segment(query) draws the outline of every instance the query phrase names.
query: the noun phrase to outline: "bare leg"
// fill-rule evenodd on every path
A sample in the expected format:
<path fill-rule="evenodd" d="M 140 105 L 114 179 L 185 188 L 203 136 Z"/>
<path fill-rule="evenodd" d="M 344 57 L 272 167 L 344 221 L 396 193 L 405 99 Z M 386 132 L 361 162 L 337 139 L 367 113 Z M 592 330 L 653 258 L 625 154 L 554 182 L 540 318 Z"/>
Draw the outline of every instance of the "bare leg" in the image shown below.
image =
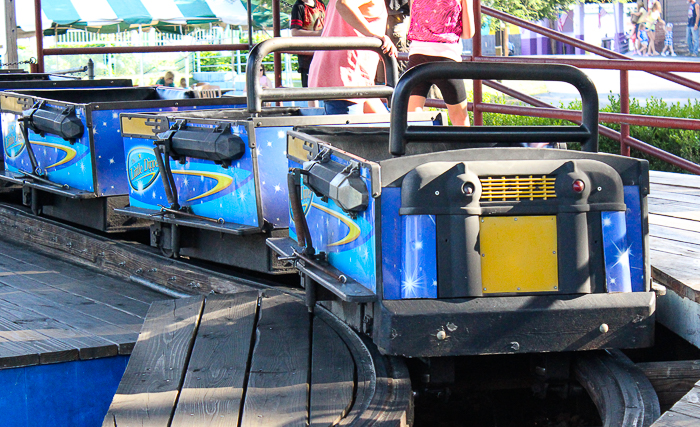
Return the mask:
<path fill-rule="evenodd" d="M 422 111 L 426 101 L 426 98 L 421 96 L 416 95 L 412 95 L 409 97 L 408 110 L 410 112 Z"/>
<path fill-rule="evenodd" d="M 650 55 L 658 55 L 658 53 L 655 48 L 655 32 L 651 31 L 648 32 L 649 40 L 649 44 L 648 51 Z"/>
<path fill-rule="evenodd" d="M 450 120 L 454 126 L 470 126 L 469 116 L 467 111 L 468 101 L 466 100 L 461 103 L 454 105 L 447 105 Z"/>
<path fill-rule="evenodd" d="M 363 107 L 363 113 L 388 113 L 388 110 L 379 98 L 373 98 L 365 100 Z"/>

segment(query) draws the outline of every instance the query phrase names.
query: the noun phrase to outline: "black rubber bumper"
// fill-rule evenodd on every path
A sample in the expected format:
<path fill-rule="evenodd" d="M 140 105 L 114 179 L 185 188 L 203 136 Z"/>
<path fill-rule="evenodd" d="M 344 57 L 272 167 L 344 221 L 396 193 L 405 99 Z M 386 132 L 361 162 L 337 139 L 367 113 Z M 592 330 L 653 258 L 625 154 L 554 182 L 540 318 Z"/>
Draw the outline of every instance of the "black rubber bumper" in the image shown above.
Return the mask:
<path fill-rule="evenodd" d="M 656 299 L 653 292 L 591 294 L 571 296 L 517 296 L 443 300 L 383 300 L 376 305 L 373 339 L 384 354 L 412 357 L 429 357 L 490 354 L 553 352 L 617 348 L 636 348 L 647 347 L 653 344 Z"/>

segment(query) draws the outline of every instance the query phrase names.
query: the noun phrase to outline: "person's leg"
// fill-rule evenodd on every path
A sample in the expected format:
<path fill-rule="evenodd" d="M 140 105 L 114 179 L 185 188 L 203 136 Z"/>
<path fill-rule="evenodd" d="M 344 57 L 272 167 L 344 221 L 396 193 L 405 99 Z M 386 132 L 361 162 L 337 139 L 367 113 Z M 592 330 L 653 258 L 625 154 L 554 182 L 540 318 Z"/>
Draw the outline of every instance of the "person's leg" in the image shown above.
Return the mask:
<path fill-rule="evenodd" d="M 450 120 L 453 126 L 470 126 L 470 123 L 467 109 L 468 107 L 467 95 L 464 80 L 458 79 L 450 79 L 434 82 L 440 90 L 447 105 Z"/>
<path fill-rule="evenodd" d="M 414 87 L 409 98 L 408 107 L 408 111 L 411 112 L 422 111 L 429 93 L 433 83 L 424 80 Z M 422 55 L 411 55 L 407 65 L 407 69 L 410 69 L 420 64 L 432 62 L 435 58 Z"/>
<path fill-rule="evenodd" d="M 426 96 L 414 95 L 409 96 L 408 111 L 411 112 L 422 111 L 426 101 Z"/>
<path fill-rule="evenodd" d="M 458 104 L 454 105 L 447 104 L 448 114 L 449 112 L 449 117 L 453 126 L 470 126 L 469 116 L 467 111 L 468 107 L 468 102 L 466 100 Z"/>
<path fill-rule="evenodd" d="M 688 25 L 686 28 L 686 42 L 688 47 L 689 53 L 690 54 L 692 54 L 692 45 L 693 41 L 692 34 L 692 27 Z"/>
<path fill-rule="evenodd" d="M 698 54 L 699 42 L 700 29 L 695 29 L 691 27 L 691 29 L 693 40 L 693 52 L 696 56 Z"/>
<path fill-rule="evenodd" d="M 308 67 L 304 68 L 303 69 L 300 65 L 299 70 L 301 77 L 301 83 L 302 87 L 307 88 L 308 86 L 308 77 L 309 69 Z"/>
<path fill-rule="evenodd" d="M 362 103 L 357 105 L 362 105 L 362 109 L 361 113 L 371 114 L 382 113 L 386 114 L 388 111 L 387 107 L 384 104 L 381 99 L 377 98 L 370 98 L 372 99 L 367 99 Z M 354 112 L 349 114 L 355 114 Z"/>

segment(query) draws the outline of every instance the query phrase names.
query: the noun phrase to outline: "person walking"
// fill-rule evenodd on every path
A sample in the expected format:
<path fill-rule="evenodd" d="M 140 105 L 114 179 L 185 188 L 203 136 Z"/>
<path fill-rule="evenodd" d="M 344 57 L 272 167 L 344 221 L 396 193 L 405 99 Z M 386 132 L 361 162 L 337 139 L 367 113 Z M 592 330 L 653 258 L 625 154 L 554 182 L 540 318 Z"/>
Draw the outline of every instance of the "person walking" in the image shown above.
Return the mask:
<path fill-rule="evenodd" d="M 641 46 L 640 29 L 644 27 L 645 21 L 647 18 L 647 9 L 646 11 L 644 0 L 637 0 L 637 10 L 631 13 L 631 21 L 634 25 L 633 38 L 632 36 L 633 46 L 633 54 L 641 54 Z"/>
<path fill-rule="evenodd" d="M 469 0 L 413 0 L 411 8 L 411 22 L 408 35 L 410 41 L 408 69 L 420 64 L 432 62 L 461 62 L 462 45 L 461 38 L 470 38 L 474 35 L 475 29 L 473 14 L 473 2 Z M 464 81 L 460 79 L 449 79 L 423 82 L 414 88 L 409 99 L 408 111 L 421 111 L 425 104 L 426 98 L 433 83 L 439 88 L 447 105 L 449 117 L 453 125 L 464 126 L 469 126 L 469 117 L 467 111 L 467 97 Z"/>
<path fill-rule="evenodd" d="M 320 0 L 297 0 L 292 8 L 290 24 L 291 34 L 294 37 L 302 36 L 305 37 L 317 37 L 321 35 L 324 25 L 326 10 L 325 4 Z M 299 72 L 301 75 L 301 81 L 302 87 L 308 87 L 308 80 L 309 68 L 312 60 L 313 54 L 308 55 L 298 54 L 298 60 Z"/>
<path fill-rule="evenodd" d="M 396 57 L 396 47 L 386 34 L 387 10 L 383 0 L 331 0 L 328 6 L 322 37 L 373 37 L 382 41 L 381 48 L 385 54 Z M 314 55 L 309 72 L 309 87 L 374 86 L 377 67 L 380 59 L 376 52 L 365 50 L 330 50 L 328 51 L 317 51 Z M 348 114 L 379 113 L 388 111 L 379 98 L 372 99 L 345 99 L 324 101 L 325 114 Z"/>
<path fill-rule="evenodd" d="M 675 57 L 676 55 L 674 51 L 673 44 L 673 23 L 666 23 L 665 27 L 664 46 L 661 53 L 662 56 L 666 56 L 670 55 Z"/>
<path fill-rule="evenodd" d="M 648 52 L 649 56 L 658 56 L 659 54 L 655 48 L 656 40 L 656 28 L 657 22 L 661 22 L 664 26 L 666 22 L 661 19 L 661 5 L 659 1 L 654 1 L 650 10 L 648 14 L 647 19 L 645 23 L 648 36 L 649 40 Z"/>
<path fill-rule="evenodd" d="M 698 52 L 699 35 L 698 26 L 700 18 L 700 6 L 697 2 L 697 0 L 688 0 L 689 5 L 688 10 L 688 22 L 686 32 L 686 36 L 689 53 L 690 56 L 697 56 Z"/>

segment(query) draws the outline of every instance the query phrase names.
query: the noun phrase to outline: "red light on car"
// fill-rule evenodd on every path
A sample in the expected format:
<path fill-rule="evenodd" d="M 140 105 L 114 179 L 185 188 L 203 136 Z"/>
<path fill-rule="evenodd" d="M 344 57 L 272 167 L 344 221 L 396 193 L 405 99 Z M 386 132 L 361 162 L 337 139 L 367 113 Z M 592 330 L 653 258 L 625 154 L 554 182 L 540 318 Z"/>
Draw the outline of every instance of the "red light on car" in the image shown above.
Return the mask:
<path fill-rule="evenodd" d="M 585 187 L 585 185 L 583 181 L 579 179 L 574 181 L 572 187 L 574 192 L 580 193 L 584 191 Z"/>

